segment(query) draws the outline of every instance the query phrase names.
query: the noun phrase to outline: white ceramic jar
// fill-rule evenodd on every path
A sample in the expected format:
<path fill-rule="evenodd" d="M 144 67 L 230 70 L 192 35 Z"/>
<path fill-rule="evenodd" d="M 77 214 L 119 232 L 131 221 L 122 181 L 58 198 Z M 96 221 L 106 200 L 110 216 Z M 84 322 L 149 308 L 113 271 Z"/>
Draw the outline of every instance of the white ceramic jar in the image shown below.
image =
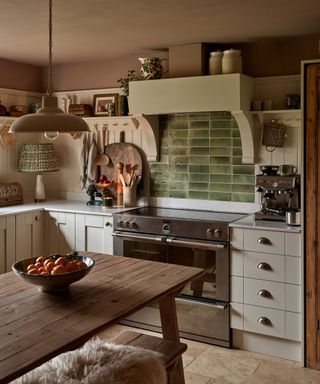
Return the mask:
<path fill-rule="evenodd" d="M 241 51 L 239 50 L 231 49 L 223 52 L 222 65 L 222 73 L 224 74 L 237 73 L 241 73 L 242 71 L 242 64 Z"/>
<path fill-rule="evenodd" d="M 222 63 L 223 53 L 220 51 L 216 51 L 214 52 L 210 52 L 209 65 L 209 75 L 223 74 L 222 73 Z"/>

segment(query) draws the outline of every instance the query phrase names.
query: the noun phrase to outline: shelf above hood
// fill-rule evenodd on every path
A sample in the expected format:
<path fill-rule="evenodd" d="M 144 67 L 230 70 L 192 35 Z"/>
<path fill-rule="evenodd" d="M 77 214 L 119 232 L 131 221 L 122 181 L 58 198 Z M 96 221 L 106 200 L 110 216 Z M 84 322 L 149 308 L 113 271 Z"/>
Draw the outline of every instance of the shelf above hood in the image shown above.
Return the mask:
<path fill-rule="evenodd" d="M 227 74 L 223 75 L 203 76 L 129 82 L 129 106 L 130 114 L 135 115 L 152 115 L 182 113 L 190 113 L 220 111 L 230 111 L 236 120 L 239 127 L 242 144 L 243 157 L 242 159 L 243 163 L 254 163 L 254 151 L 253 122 L 250 110 L 251 101 L 253 97 L 253 90 L 254 84 L 252 78 L 242 74 Z"/>

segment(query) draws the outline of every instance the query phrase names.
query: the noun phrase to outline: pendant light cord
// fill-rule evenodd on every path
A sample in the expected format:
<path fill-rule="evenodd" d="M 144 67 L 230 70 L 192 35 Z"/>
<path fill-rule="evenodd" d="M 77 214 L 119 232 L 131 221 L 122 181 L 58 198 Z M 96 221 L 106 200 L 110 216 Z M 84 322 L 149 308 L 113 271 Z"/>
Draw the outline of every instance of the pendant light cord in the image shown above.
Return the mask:
<path fill-rule="evenodd" d="M 48 24 L 49 30 L 49 52 L 48 57 L 49 61 L 48 76 L 48 82 L 47 95 L 52 95 L 52 0 L 49 0 L 49 26 Z"/>

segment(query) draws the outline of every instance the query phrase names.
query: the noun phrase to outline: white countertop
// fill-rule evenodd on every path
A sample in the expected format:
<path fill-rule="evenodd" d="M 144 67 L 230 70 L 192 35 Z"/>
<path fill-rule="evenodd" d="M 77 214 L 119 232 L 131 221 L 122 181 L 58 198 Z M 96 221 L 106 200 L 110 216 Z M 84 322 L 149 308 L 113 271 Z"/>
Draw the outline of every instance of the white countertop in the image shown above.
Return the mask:
<path fill-rule="evenodd" d="M 4 215 L 12 215 L 22 213 L 32 212 L 44 209 L 46 210 L 76 213 L 101 215 L 104 216 L 112 216 L 113 213 L 122 212 L 136 208 L 116 207 L 110 208 L 99 206 L 86 205 L 86 203 L 82 201 L 58 200 L 53 200 L 40 203 L 31 202 L 27 202 L 23 204 L 5 207 L 0 207 L 0 217 Z"/>
<path fill-rule="evenodd" d="M 274 231 L 295 232 L 300 233 L 301 231 L 301 226 L 290 226 L 288 225 L 284 222 L 274 221 L 254 220 L 254 215 L 250 215 L 229 224 L 230 227 L 238 228 L 257 229 L 269 230 Z"/>

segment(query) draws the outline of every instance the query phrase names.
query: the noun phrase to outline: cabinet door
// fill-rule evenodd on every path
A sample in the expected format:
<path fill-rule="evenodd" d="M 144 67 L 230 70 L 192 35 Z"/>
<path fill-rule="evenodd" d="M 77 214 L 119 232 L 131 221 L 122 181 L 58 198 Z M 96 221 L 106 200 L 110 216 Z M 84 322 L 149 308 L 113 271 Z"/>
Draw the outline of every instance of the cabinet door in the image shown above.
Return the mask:
<path fill-rule="evenodd" d="M 75 249 L 75 213 L 57 212 L 51 211 L 45 214 L 45 254 L 60 253 L 67 253 Z"/>
<path fill-rule="evenodd" d="M 102 253 L 113 254 L 113 241 L 112 237 L 113 225 L 113 218 L 108 216 L 89 215 L 77 214 L 76 223 L 76 249 L 80 251 L 89 251 L 93 252 Z"/>
<path fill-rule="evenodd" d="M 15 219 L 16 229 L 16 260 L 20 260 L 26 258 L 37 257 L 43 254 L 44 249 L 43 248 L 43 212 L 39 211 L 34 212 L 16 215 Z"/>
<path fill-rule="evenodd" d="M 11 271 L 11 267 L 15 260 L 15 252 L 16 254 L 15 245 L 15 216 L 8 216 L 0 218 L 0 273 L 3 273 Z"/>

